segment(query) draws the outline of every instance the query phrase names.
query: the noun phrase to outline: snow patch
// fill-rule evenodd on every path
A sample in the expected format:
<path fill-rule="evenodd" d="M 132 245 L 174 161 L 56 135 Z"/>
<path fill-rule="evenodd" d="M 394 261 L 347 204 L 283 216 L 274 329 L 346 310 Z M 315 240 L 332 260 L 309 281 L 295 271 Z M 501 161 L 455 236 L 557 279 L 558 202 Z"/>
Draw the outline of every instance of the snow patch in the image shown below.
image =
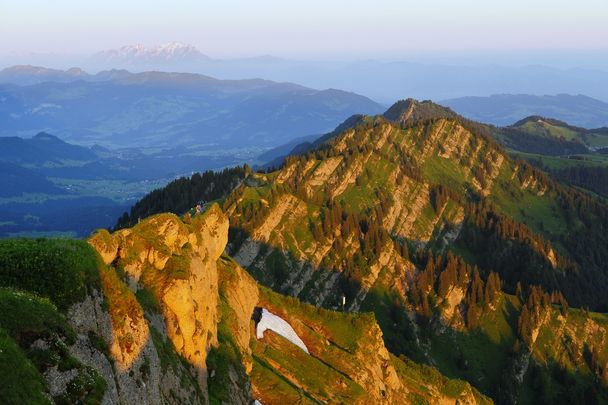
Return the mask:
<path fill-rule="evenodd" d="M 256 334 L 257 339 L 262 339 L 265 331 L 267 330 L 271 330 L 285 338 L 302 349 L 309 355 L 309 352 L 303 341 L 299 337 L 289 323 L 280 317 L 263 308 L 261 314 L 261 318 L 257 325 Z"/>

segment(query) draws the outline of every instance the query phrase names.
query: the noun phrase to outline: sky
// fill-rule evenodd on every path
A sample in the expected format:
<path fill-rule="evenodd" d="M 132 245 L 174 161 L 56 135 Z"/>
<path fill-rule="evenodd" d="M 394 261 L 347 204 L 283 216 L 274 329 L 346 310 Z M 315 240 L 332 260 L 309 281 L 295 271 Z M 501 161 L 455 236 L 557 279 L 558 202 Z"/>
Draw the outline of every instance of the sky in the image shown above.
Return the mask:
<path fill-rule="evenodd" d="M 599 53 L 608 49 L 608 23 L 608 0 L 416 0 L 308 0 L 301 2 L 290 0 L 172 0 L 105 0 L 101 1 L 65 0 L 0 0 L 0 54 L 33 52 L 43 53 L 86 54 L 136 43 L 151 45 L 175 41 L 192 44 L 212 57 L 254 56 L 267 54 L 288 57 L 360 57 L 394 56 L 437 51 L 457 52 L 518 51 L 542 50 L 549 52 L 565 49 Z"/>

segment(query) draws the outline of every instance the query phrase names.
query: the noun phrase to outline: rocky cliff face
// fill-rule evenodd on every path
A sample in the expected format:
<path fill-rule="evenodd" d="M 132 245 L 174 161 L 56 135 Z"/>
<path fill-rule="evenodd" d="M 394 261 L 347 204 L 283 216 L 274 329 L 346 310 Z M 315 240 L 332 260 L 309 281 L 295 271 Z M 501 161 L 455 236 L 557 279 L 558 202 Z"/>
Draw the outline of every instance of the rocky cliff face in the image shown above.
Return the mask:
<path fill-rule="evenodd" d="M 284 403 L 289 398 L 303 402 L 398 403 L 419 398 L 432 401 L 442 399 L 452 403 L 465 398 L 472 403 L 485 402 L 485 398 L 463 383 L 462 389 L 447 393 L 444 386 L 450 382 L 435 371 L 419 372 L 416 365 L 390 355 L 384 345 L 381 332 L 372 315 L 340 313 L 319 309 L 263 288 L 234 261 L 223 253 L 228 234 L 228 219 L 217 206 L 212 206 L 206 213 L 183 220 L 173 215 L 159 215 L 143 221 L 135 227 L 110 234 L 102 230 L 88 241 L 99 253 L 103 261 L 100 268 L 102 291 L 92 290 L 85 300 L 69 308 L 69 319 L 79 338 L 70 349 L 74 356 L 97 371 L 108 383 L 103 403 L 224 403 L 247 404 L 258 398 L 263 404 Z M 255 307 L 264 307 L 287 320 L 311 351 L 307 354 L 272 331 L 267 331 L 261 340 L 256 340 L 253 316 Z M 49 382 L 57 385 L 58 376 L 48 375 Z M 419 389 L 420 383 L 428 387 L 422 393 Z"/>
<path fill-rule="evenodd" d="M 100 252 L 109 270 L 124 272 L 125 280 L 130 288 L 125 295 L 135 293 L 148 295 L 154 303 L 148 312 L 157 314 L 158 333 L 165 344 L 172 346 L 194 372 L 200 390 L 206 398 L 207 369 L 206 364 L 207 354 L 212 347 L 217 345 L 218 302 L 218 274 L 216 262 L 222 253 L 227 240 L 228 223 L 226 218 L 216 205 L 203 214 L 185 223 L 173 215 L 158 215 L 130 229 L 125 229 L 110 235 L 102 231 L 90 239 L 90 243 Z M 142 309 L 138 310 L 136 301 L 132 310 L 124 314 L 127 318 L 124 322 L 120 319 L 121 313 L 114 317 L 111 352 L 120 370 L 129 370 L 133 362 L 142 357 L 149 358 L 144 350 L 153 348 L 149 328 Z M 122 340 L 129 340 L 129 345 L 116 344 Z M 110 307 L 110 313 L 119 312 Z"/>

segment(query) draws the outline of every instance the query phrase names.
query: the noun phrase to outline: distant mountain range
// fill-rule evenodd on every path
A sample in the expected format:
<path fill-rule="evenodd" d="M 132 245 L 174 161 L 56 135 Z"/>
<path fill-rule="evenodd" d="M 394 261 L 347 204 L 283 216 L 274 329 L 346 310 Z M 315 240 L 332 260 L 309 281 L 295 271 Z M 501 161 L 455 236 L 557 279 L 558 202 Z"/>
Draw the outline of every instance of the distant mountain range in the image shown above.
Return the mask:
<path fill-rule="evenodd" d="M 449 107 L 466 117 L 475 120 L 500 126 L 509 125 L 526 117 L 535 115 L 555 118 L 576 126 L 587 128 L 596 128 L 608 126 L 608 103 L 582 95 L 573 95 L 563 94 L 538 96 L 526 94 L 502 94 L 486 97 L 464 97 L 440 101 L 441 104 Z"/>
<path fill-rule="evenodd" d="M 133 73 L 123 70 L 105 71 L 92 75 L 73 69 L 63 72 L 55 70 L 23 66 L 6 69 L 0 72 L 0 82 L 13 83 L 0 85 L 0 119 L 3 123 L 0 136 L 32 135 L 41 131 L 51 132 L 71 142 L 91 145 L 96 143 L 116 147 L 201 146 L 227 148 L 250 146 L 262 148 L 276 146 L 298 137 L 326 132 L 354 113 L 375 113 L 384 109 L 381 105 L 363 96 L 334 89 L 316 90 L 289 83 L 280 83 L 264 80 L 218 80 L 211 77 L 197 74 L 153 72 Z M 35 83 L 24 86 L 15 85 Z"/>
<path fill-rule="evenodd" d="M 0 104 L 0 161 L 3 165 L 2 218 L 8 219 L 0 233 L 11 234 L 26 230 L 63 230 L 60 218 L 64 206 L 82 210 L 77 232 L 82 235 L 111 218 L 135 198 L 170 179 L 197 171 L 222 168 L 248 162 L 278 167 L 286 155 L 304 153 L 350 127 L 361 124 L 365 113 L 374 114 L 386 108 L 364 96 L 337 90 L 315 90 L 289 83 L 279 83 L 263 80 L 220 80 L 199 74 L 152 72 L 135 73 L 116 69 L 89 74 L 81 69 L 58 70 L 18 65 L 0 72 Z M 607 129 L 586 130 L 582 126 L 601 126 L 606 104 L 588 97 L 563 95 L 555 96 L 505 95 L 445 101 L 455 110 L 449 110 L 430 102 L 401 101 L 385 112 L 388 120 L 405 123 L 433 118 L 459 119 L 458 113 L 482 122 L 506 122 L 507 126 L 482 125 L 497 140 L 513 151 L 555 156 L 590 153 L 605 150 L 608 140 Z M 480 104 L 479 114 L 494 118 L 480 118 L 464 109 L 470 99 Z M 87 213 L 89 209 L 99 213 L 94 224 Z"/>
<path fill-rule="evenodd" d="M 37 232 L 68 232 L 74 235 L 85 235 L 98 227 L 109 226 L 132 200 L 180 175 L 241 164 L 268 149 L 299 137 L 326 132 L 349 116 L 360 111 L 377 112 L 384 108 L 368 98 L 339 90 L 315 90 L 289 83 L 278 83 L 258 79 L 237 81 L 219 80 L 204 75 L 155 72 L 133 73 L 118 69 L 89 74 L 76 67 L 67 71 L 29 66 L 16 66 L 0 71 L 0 99 L 0 161 L 2 189 L 0 193 L 0 236 Z"/>
<path fill-rule="evenodd" d="M 20 85 L 30 85 L 45 82 L 69 82 L 79 80 L 89 80 L 91 76 L 79 68 L 71 68 L 67 70 L 53 69 L 43 67 L 27 65 L 16 65 L 4 69 L 0 71 L 0 83 L 10 83 Z"/>
<path fill-rule="evenodd" d="M 200 170 L 215 169 L 244 162 L 239 156 L 219 151 L 204 157 L 180 148 L 166 149 L 153 153 L 144 153 L 134 148 L 114 150 L 108 150 L 99 146 L 85 147 L 68 143 L 53 135 L 40 133 L 31 138 L 11 137 L 0 137 L 0 162 L 20 166 L 41 175 L 51 178 L 95 181 L 101 180 L 146 181 L 166 179 Z"/>
<path fill-rule="evenodd" d="M 124 46 L 117 49 L 102 51 L 92 56 L 92 59 L 97 62 L 114 66 L 118 65 L 135 66 L 164 64 L 206 62 L 212 59 L 202 53 L 194 46 L 177 42 L 168 43 L 148 48 L 141 44 Z"/>
<path fill-rule="evenodd" d="M 29 139 L 17 137 L 0 137 L 0 161 L 4 161 L 13 163 L 38 166 L 58 164 L 63 160 L 80 161 L 94 160 L 98 157 L 91 149 L 80 146 L 68 144 L 56 137 L 46 133 L 42 132 Z"/>
<path fill-rule="evenodd" d="M 608 87 L 602 84 L 608 82 L 608 70 L 604 68 L 592 68 L 578 67 L 564 68 L 539 64 L 518 66 L 512 61 L 501 64 L 488 64 L 482 56 L 473 62 L 466 62 L 461 58 L 448 56 L 431 60 L 418 58 L 414 55 L 406 59 L 388 61 L 375 59 L 357 60 L 321 60 L 287 59 L 266 55 L 246 58 L 222 59 L 207 55 L 192 45 L 175 42 L 165 44 L 147 47 L 142 45 L 128 45 L 87 55 L 0 55 L 0 66 L 23 64 L 68 68 L 75 65 L 92 72 L 115 69 L 127 69 L 134 72 L 154 70 L 199 73 L 226 80 L 240 80 L 246 78 L 259 78 L 280 82 L 291 82 L 314 88 L 336 88 L 357 93 L 386 104 L 405 96 L 421 99 L 443 100 L 468 96 L 487 96 L 493 94 L 583 94 L 601 100 L 608 101 Z M 580 65 L 586 65 L 581 58 Z M 574 61 L 568 66 L 576 66 Z"/>
<path fill-rule="evenodd" d="M 111 150 L 98 146 L 86 147 L 68 143 L 53 135 L 46 133 L 40 133 L 30 138 L 12 137 L 0 137 L 0 237 L 12 235 L 33 234 L 37 232 L 66 232 L 73 235 L 86 235 L 96 228 L 110 226 L 114 221 L 136 198 L 178 176 L 190 173 L 240 164 L 245 160 L 247 155 L 222 151 L 201 155 L 184 148 L 174 148 L 145 153 L 135 148 Z"/>

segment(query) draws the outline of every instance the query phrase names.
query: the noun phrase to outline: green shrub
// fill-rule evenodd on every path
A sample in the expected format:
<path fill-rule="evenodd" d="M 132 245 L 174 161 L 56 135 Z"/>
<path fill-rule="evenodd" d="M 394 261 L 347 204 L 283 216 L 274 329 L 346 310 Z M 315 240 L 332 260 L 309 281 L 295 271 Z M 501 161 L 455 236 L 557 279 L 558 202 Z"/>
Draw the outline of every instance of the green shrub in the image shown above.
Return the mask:
<path fill-rule="evenodd" d="M 106 357 L 110 357 L 110 350 L 108 344 L 104 339 L 104 338 L 98 335 L 92 331 L 89 331 L 88 334 L 89 339 L 94 348 L 103 353 Z"/>
<path fill-rule="evenodd" d="M 54 398 L 55 403 L 59 405 L 77 404 L 77 403 L 90 405 L 99 404 L 103 398 L 107 384 L 105 380 L 93 369 L 90 367 L 83 367 L 80 371 L 67 385 L 67 388 L 65 393 Z"/>
<path fill-rule="evenodd" d="M 11 404 L 49 404 L 51 403 L 44 393 L 46 389 L 44 381 L 41 375 L 10 336 L 0 327 L 0 374 L 2 381 L 0 384 L 0 399 L 2 403 Z"/>
<path fill-rule="evenodd" d="M 161 307 L 156 296 L 147 288 L 143 288 L 138 290 L 135 294 L 137 300 L 143 309 L 147 311 L 151 311 L 161 313 Z"/>
<path fill-rule="evenodd" d="M 97 268 L 98 258 L 92 248 L 84 241 L 65 239 L 5 239 L 0 241 L 0 286 L 15 288 L 34 292 L 42 296 L 50 298 L 60 309 L 66 309 L 69 305 L 79 301 L 85 296 L 87 285 L 99 285 Z"/>
<path fill-rule="evenodd" d="M 167 371 L 170 366 L 173 372 L 176 372 L 179 368 L 180 360 L 179 356 L 176 352 L 170 340 L 165 341 L 161 334 L 152 326 L 150 326 L 150 330 L 153 342 L 154 345 L 159 357 L 161 365 L 161 369 L 163 373 Z"/>
<path fill-rule="evenodd" d="M 41 337 L 50 337 L 53 333 L 66 337 L 68 343 L 73 343 L 75 338 L 75 334 L 63 316 L 57 309 L 54 304 L 45 298 L 38 297 L 30 293 L 15 290 L 7 288 L 0 288 L 0 326 L 14 339 L 22 345 L 26 345 Z"/>

